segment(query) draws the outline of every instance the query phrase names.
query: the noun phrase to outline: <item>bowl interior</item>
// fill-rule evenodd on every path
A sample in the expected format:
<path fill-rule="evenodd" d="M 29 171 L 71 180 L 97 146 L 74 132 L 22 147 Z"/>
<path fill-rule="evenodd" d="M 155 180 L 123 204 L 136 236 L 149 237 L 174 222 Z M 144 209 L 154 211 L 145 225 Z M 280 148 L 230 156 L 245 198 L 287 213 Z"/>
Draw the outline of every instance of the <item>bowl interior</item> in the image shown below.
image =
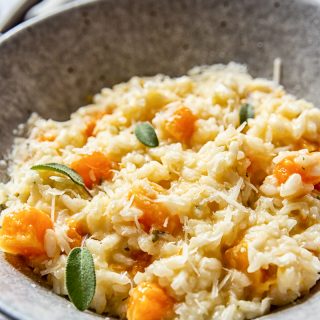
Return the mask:
<path fill-rule="evenodd" d="M 12 143 L 14 129 L 35 111 L 44 117 L 59 120 L 67 119 L 70 113 L 86 102 L 90 96 L 102 88 L 130 78 L 135 75 L 152 75 L 158 73 L 181 75 L 194 65 L 234 62 L 246 63 L 252 76 L 272 78 L 273 60 L 278 56 L 284 61 L 281 82 L 293 94 L 307 99 L 316 104 L 320 102 L 318 72 L 320 65 L 319 35 L 320 19 L 320 5 L 319 1 L 295 0 L 244 0 L 240 1 L 222 0 L 146 0 L 142 1 L 120 0 L 94 0 L 90 1 L 80 1 L 53 15 L 26 23 L 24 27 L 19 27 L 0 38 L 0 153 L 0 158 L 5 157 Z M 2 290 L 0 309 L 20 319 L 77 319 L 80 315 L 66 300 L 55 295 L 42 286 L 37 284 L 30 277 L 19 272 L 15 264 L 0 256 L 0 281 Z M 316 293 L 303 303 L 265 317 L 269 319 L 294 319 L 318 319 L 316 310 L 320 311 L 320 296 Z M 92 319 L 98 316 L 82 312 L 81 319 Z M 0 178 L 5 179 L 5 168 L 0 169 Z"/>

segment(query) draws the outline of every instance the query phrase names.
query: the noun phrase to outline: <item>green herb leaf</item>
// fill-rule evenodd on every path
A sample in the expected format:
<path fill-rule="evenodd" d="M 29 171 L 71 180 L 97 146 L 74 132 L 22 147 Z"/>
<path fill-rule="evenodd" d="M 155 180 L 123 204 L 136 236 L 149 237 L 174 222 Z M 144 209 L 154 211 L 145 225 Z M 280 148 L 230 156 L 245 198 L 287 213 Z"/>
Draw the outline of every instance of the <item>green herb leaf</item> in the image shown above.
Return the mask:
<path fill-rule="evenodd" d="M 74 183 L 80 186 L 91 196 L 91 194 L 87 188 L 86 187 L 82 178 L 77 172 L 70 168 L 62 164 L 54 163 L 47 163 L 49 164 L 36 165 L 31 167 L 32 170 L 41 170 L 54 171 L 65 175 L 71 179 Z"/>
<path fill-rule="evenodd" d="M 154 129 L 149 123 L 145 122 L 137 125 L 135 129 L 135 134 L 138 140 L 145 145 L 149 147 L 157 147 L 159 144 L 158 138 Z"/>
<path fill-rule="evenodd" d="M 245 104 L 241 106 L 239 113 L 240 125 L 244 122 L 248 120 L 250 118 L 254 118 L 254 109 L 252 105 L 248 104 Z"/>
<path fill-rule="evenodd" d="M 157 230 L 153 230 L 152 233 L 152 242 L 154 243 L 159 240 L 160 236 L 165 234 L 165 232 Z"/>
<path fill-rule="evenodd" d="M 3 210 L 7 209 L 7 206 L 6 205 L 2 203 L 1 205 L 0 203 L 0 214 Z"/>
<path fill-rule="evenodd" d="M 96 277 L 94 264 L 92 255 L 88 249 L 84 247 L 77 247 L 72 249 L 68 257 L 66 267 L 66 285 L 68 293 L 70 299 L 77 309 L 82 311 L 86 310 L 89 306 L 92 300 L 95 293 L 96 285 Z"/>

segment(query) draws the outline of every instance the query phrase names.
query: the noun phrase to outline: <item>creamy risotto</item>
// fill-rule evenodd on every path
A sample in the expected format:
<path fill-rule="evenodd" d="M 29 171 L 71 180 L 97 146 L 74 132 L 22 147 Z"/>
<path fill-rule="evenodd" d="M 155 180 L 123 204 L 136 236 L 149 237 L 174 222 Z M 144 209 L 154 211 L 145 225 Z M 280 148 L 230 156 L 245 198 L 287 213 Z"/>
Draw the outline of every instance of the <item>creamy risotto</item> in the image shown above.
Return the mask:
<path fill-rule="evenodd" d="M 128 82 L 104 89 L 94 97 L 92 104 L 81 108 L 66 122 L 45 120 L 34 114 L 28 122 L 28 137 L 16 139 L 10 158 L 9 172 L 11 180 L 0 188 L 1 217 L 0 246 L 5 253 L 22 255 L 36 273 L 47 279 L 57 294 L 68 295 L 65 270 L 69 252 L 76 247 L 86 247 L 93 257 L 96 285 L 89 307 L 99 313 L 130 320 L 199 319 L 249 319 L 267 313 L 271 305 L 287 304 L 307 293 L 319 278 L 320 266 L 320 111 L 310 103 L 295 98 L 274 82 L 263 79 L 253 79 L 243 66 L 232 63 L 226 66 L 196 67 L 183 77 L 171 78 L 161 75 L 143 78 L 135 77 Z M 61 164 L 77 173 L 81 181 L 77 183 L 62 171 L 46 169 L 32 170 L 33 165 Z"/>

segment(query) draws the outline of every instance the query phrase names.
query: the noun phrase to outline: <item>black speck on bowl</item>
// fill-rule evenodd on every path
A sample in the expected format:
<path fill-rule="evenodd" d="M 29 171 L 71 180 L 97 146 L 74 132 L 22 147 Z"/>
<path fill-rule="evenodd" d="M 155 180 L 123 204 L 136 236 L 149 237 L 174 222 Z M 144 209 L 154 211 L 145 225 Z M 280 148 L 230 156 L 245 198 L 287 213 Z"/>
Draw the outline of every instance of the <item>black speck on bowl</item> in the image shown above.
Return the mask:
<path fill-rule="evenodd" d="M 271 78 L 273 61 L 277 56 L 283 60 L 283 73 L 282 82 L 290 92 L 316 103 L 320 102 L 319 88 L 320 52 L 320 2 L 315 0 L 243 0 L 239 1 L 223 0 L 94 0 L 77 2 L 52 15 L 25 23 L 0 38 L 0 158 L 6 154 L 12 143 L 12 130 L 27 119 L 31 112 L 38 112 L 41 116 L 59 120 L 66 119 L 73 110 L 86 103 L 86 97 L 102 88 L 130 78 L 134 75 L 152 75 L 158 73 L 173 75 L 183 74 L 194 65 L 233 62 L 246 63 L 252 75 Z M 0 261 L 0 309 L 14 318 L 35 320 L 50 319 L 98 319 L 96 315 L 76 311 L 67 300 L 57 296 L 18 270 L 2 255 Z M 320 309 L 320 297 L 316 289 L 314 294 L 301 303 L 269 315 L 264 319 L 284 319 L 288 320 L 319 319 Z"/>

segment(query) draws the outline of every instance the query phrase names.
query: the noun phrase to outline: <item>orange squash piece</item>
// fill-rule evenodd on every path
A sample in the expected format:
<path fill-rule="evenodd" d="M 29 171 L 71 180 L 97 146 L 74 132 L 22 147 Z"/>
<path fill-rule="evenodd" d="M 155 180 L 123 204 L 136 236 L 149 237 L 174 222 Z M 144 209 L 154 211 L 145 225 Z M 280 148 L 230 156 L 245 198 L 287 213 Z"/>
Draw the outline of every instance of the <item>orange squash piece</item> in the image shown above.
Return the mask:
<path fill-rule="evenodd" d="M 4 216 L 1 230 L 0 231 L 0 247 L 3 252 L 19 255 L 27 257 L 33 257 L 43 255 L 45 254 L 44 242 L 45 230 L 53 228 L 53 224 L 50 218 L 46 213 L 34 208 L 30 208 L 15 212 L 10 213 Z"/>
<path fill-rule="evenodd" d="M 85 133 L 87 137 L 93 136 L 94 128 L 95 130 L 97 120 L 95 119 L 90 119 L 92 120 L 88 121 L 86 126 Z"/>
<path fill-rule="evenodd" d="M 131 253 L 131 258 L 135 260 L 135 262 L 129 272 L 132 276 L 135 276 L 137 272 L 144 272 L 145 268 L 149 266 L 151 262 L 152 258 L 152 256 L 145 252 L 141 251 L 135 251 Z"/>
<path fill-rule="evenodd" d="M 96 112 L 92 113 L 91 117 L 89 117 L 86 123 L 86 127 L 84 132 L 87 137 L 94 136 L 94 130 L 98 121 L 105 115 L 109 113 L 108 112 L 102 111 L 98 112 L 97 110 Z"/>
<path fill-rule="evenodd" d="M 244 242 L 240 242 L 239 244 L 227 250 L 226 251 L 224 255 L 225 260 L 228 267 L 236 269 L 243 272 L 246 272 L 249 265 L 247 253 L 247 244 Z"/>
<path fill-rule="evenodd" d="M 303 182 L 306 183 L 316 184 L 320 182 L 320 177 L 315 176 L 311 176 L 307 169 L 303 168 L 299 164 L 295 163 L 294 158 L 288 157 L 289 158 L 285 158 L 278 163 L 275 167 L 273 171 L 274 176 L 276 177 L 279 184 L 285 183 L 289 177 L 291 175 L 295 173 L 299 174 L 301 177 Z"/>
<path fill-rule="evenodd" d="M 56 139 L 56 135 L 51 134 L 47 133 L 44 134 L 39 136 L 38 139 L 39 142 L 52 142 Z"/>
<path fill-rule="evenodd" d="M 69 228 L 67 232 L 67 236 L 73 241 L 70 243 L 70 247 L 73 248 L 77 247 L 81 247 L 82 241 L 84 236 L 88 233 L 84 225 L 79 221 L 77 221 L 71 220 L 69 223 Z"/>
<path fill-rule="evenodd" d="M 129 256 L 131 257 L 130 258 L 134 260 L 134 261 L 133 265 L 129 266 L 119 263 L 112 263 L 108 266 L 116 272 L 123 272 L 127 271 L 131 277 L 135 276 L 137 272 L 142 272 L 146 269 L 145 268 L 149 266 L 152 260 L 152 256 L 145 252 L 141 251 L 133 251 Z"/>
<path fill-rule="evenodd" d="M 297 173 L 301 175 L 302 178 L 304 175 L 303 169 L 297 164 L 296 164 L 292 158 L 286 158 L 277 163 L 273 171 L 274 176 L 277 178 L 279 184 L 285 183 L 289 177 L 290 176 L 295 173 Z"/>
<path fill-rule="evenodd" d="M 239 244 L 225 251 L 224 256 L 225 262 L 228 268 L 236 269 L 242 272 L 247 274 L 252 283 L 252 292 L 261 296 L 264 292 L 268 291 L 270 286 L 275 282 L 277 267 L 269 265 L 267 269 L 260 269 L 254 272 L 250 273 L 247 270 L 249 266 L 248 255 L 247 243 L 242 240 Z"/>
<path fill-rule="evenodd" d="M 189 108 L 185 107 L 181 107 L 175 111 L 171 117 L 165 123 L 165 128 L 166 130 L 172 138 L 178 141 L 186 143 L 189 141 L 193 134 L 195 129 L 195 124 L 197 117 L 193 114 Z"/>
<path fill-rule="evenodd" d="M 91 189 L 94 185 L 98 185 L 104 180 L 108 180 L 112 178 L 112 173 L 111 169 L 113 168 L 113 162 L 106 156 L 100 152 L 95 152 L 90 155 L 86 155 L 71 164 L 71 168 L 77 172 L 83 179 L 86 186 Z"/>
<path fill-rule="evenodd" d="M 141 188 L 133 191 L 134 198 L 133 203 L 134 206 L 139 209 L 144 213 L 140 216 L 138 221 L 143 227 L 146 232 L 148 232 L 153 228 L 157 230 L 169 233 L 174 235 L 180 232 L 182 228 L 182 226 L 178 215 L 172 215 L 166 207 L 160 203 L 155 202 L 156 196 L 148 194 L 144 189 Z"/>
<path fill-rule="evenodd" d="M 127 320 L 161 320 L 170 319 L 173 315 L 173 309 L 174 301 L 165 291 L 165 290 L 155 283 L 143 282 L 136 287 L 132 289 L 129 300 L 128 304 L 127 315 Z"/>

